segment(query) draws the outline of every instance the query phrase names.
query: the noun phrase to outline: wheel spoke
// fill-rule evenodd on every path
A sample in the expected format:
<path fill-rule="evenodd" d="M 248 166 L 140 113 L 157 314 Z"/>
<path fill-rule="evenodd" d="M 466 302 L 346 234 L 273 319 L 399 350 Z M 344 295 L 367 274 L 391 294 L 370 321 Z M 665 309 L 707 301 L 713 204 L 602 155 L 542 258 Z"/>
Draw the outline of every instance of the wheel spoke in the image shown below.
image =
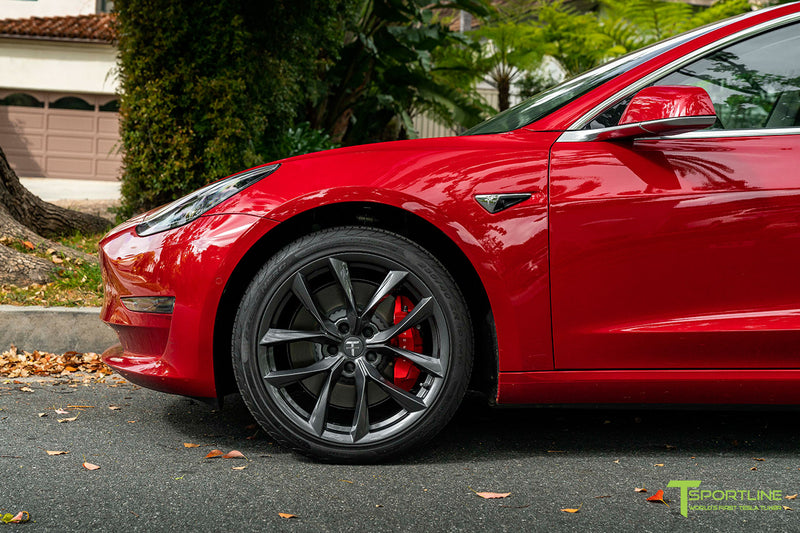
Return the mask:
<path fill-rule="evenodd" d="M 386 276 L 372 297 L 360 318 L 361 318 L 362 323 L 368 320 L 376 308 L 387 295 L 408 275 L 408 271 L 390 271 Z"/>
<path fill-rule="evenodd" d="M 405 318 L 399 323 L 385 330 L 378 333 L 369 340 L 371 344 L 382 344 L 387 342 L 400 333 L 410 328 L 415 326 L 423 321 L 431 315 L 435 304 L 432 297 L 426 297 L 419 301 L 412 311 L 407 314 Z"/>
<path fill-rule="evenodd" d="M 352 442 L 356 442 L 368 434 L 369 430 L 368 400 L 367 395 L 367 384 L 365 363 L 361 360 L 357 360 L 354 376 L 356 393 L 355 404 L 355 410 L 353 424 L 351 428 L 350 435 Z"/>
<path fill-rule="evenodd" d="M 390 382 L 374 367 L 359 360 L 359 366 L 362 366 L 365 373 L 371 379 L 379 386 L 394 400 L 403 408 L 410 412 L 415 412 L 423 410 L 427 407 L 423 401 L 414 395 L 409 393 Z"/>
<path fill-rule="evenodd" d="M 305 308 L 314 318 L 321 327 L 325 331 L 337 338 L 339 337 L 337 330 L 333 324 L 328 319 L 324 318 L 314 301 L 310 293 L 304 276 L 298 272 L 294 277 L 292 284 L 292 290 L 302 303 Z"/>
<path fill-rule="evenodd" d="M 275 371 L 269 372 L 263 379 L 268 383 L 276 387 L 281 388 L 324 372 L 328 371 L 342 361 L 345 357 L 341 356 L 325 358 L 306 367 Z"/>
<path fill-rule="evenodd" d="M 373 349 L 377 351 L 388 352 L 392 354 L 406 358 L 436 377 L 444 377 L 443 367 L 442 362 L 439 358 L 435 358 L 427 355 L 421 354 L 388 344 L 382 344 L 376 345 L 368 344 L 366 349 Z"/>
<path fill-rule="evenodd" d="M 345 295 L 345 299 L 347 304 L 347 314 L 348 320 L 351 330 L 355 330 L 357 326 L 358 314 L 348 265 L 343 261 L 333 258 L 329 258 L 329 263 Z"/>
<path fill-rule="evenodd" d="M 324 431 L 328 407 L 333 388 L 333 384 L 340 376 L 342 369 L 342 364 L 345 358 L 339 357 L 335 365 L 331 367 L 322 388 L 319 393 L 316 404 L 311 414 L 308 422 L 312 429 L 317 435 L 321 436 Z"/>
<path fill-rule="evenodd" d="M 302 341 L 321 342 L 337 341 L 337 339 L 331 337 L 331 335 L 322 331 L 313 331 L 291 330 L 270 328 L 261 340 L 259 345 L 269 345 L 294 342 Z"/>

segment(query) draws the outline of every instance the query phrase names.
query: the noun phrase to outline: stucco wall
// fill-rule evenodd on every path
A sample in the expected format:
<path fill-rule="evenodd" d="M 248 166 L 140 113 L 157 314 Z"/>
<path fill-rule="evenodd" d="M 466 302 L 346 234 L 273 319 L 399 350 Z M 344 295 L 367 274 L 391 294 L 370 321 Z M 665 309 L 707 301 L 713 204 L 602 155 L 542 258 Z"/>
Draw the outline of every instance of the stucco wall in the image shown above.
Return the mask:
<path fill-rule="evenodd" d="M 75 15 L 91 14 L 96 12 L 96 0 L 0 0 L 0 19 L 14 18 L 41 17 Z"/>
<path fill-rule="evenodd" d="M 0 39 L 0 72 L 3 73 L 0 87 L 7 89 L 19 89 L 100 94 L 113 94 L 117 92 L 118 84 L 116 73 L 116 50 L 111 44 L 89 43 L 78 43 L 55 41 L 41 41 L 33 39 Z"/>

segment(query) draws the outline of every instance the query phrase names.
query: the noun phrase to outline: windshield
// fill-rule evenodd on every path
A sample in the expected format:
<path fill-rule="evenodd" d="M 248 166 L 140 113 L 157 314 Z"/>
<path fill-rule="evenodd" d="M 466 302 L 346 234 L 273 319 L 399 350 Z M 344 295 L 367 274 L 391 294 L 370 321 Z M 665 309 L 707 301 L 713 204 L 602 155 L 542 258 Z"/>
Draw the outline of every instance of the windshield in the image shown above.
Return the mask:
<path fill-rule="evenodd" d="M 615 77 L 636 67 L 655 57 L 668 49 L 676 47 L 700 35 L 711 31 L 729 22 L 725 20 L 690 31 L 630 53 L 608 63 L 599 66 L 538 94 L 466 131 L 461 135 L 477 135 L 503 133 L 521 128 L 540 119 L 589 92 Z"/>

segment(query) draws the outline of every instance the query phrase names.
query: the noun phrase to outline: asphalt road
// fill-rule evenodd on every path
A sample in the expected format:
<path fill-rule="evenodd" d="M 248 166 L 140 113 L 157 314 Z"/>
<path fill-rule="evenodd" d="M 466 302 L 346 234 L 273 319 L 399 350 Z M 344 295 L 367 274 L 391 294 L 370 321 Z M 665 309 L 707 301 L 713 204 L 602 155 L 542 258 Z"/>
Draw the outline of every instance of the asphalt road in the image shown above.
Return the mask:
<path fill-rule="evenodd" d="M 356 466 L 318 464 L 288 453 L 257 428 L 238 397 L 230 397 L 220 413 L 189 399 L 149 391 L 113 381 L 86 386 L 63 379 L 15 383 L 0 379 L 0 513 L 30 512 L 31 524 L 0 525 L 8 530 L 75 531 L 476 531 L 800 531 L 800 500 L 784 499 L 800 491 L 800 436 L 797 411 L 693 411 L 581 409 L 488 409 L 478 397 L 471 397 L 436 442 L 411 456 L 382 465 Z M 687 518 L 680 514 L 680 489 L 666 487 L 670 480 L 701 480 L 703 489 L 728 492 L 726 501 L 709 498 L 689 504 L 724 505 L 724 510 L 687 510 Z M 204 458 L 211 449 L 242 451 L 244 459 Z M 751 500 L 759 491 L 781 490 L 781 501 Z M 512 494 L 502 499 L 481 499 L 475 490 Z M 668 505 L 645 500 L 663 488 Z M 99 470 L 84 470 L 83 461 L 101 466 Z M 70 452 L 49 457 L 45 450 Z M 294 514 L 297 518 L 281 518 L 278 513 Z M 185 448 L 183 443 L 201 444 L 196 448 Z M 580 509 L 577 513 L 562 512 L 563 508 Z"/>

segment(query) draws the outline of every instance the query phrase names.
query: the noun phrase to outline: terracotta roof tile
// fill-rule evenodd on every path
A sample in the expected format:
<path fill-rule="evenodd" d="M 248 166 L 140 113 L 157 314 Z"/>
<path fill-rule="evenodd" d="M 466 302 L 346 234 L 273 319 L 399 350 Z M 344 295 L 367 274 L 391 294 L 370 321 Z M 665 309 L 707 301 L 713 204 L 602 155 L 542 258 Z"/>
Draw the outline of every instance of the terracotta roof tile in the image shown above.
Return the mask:
<path fill-rule="evenodd" d="M 36 38 L 40 39 L 73 40 L 112 43 L 116 40 L 115 19 L 114 14 L 102 14 L 50 17 L 34 17 L 22 19 L 0 19 L 0 37 Z"/>

